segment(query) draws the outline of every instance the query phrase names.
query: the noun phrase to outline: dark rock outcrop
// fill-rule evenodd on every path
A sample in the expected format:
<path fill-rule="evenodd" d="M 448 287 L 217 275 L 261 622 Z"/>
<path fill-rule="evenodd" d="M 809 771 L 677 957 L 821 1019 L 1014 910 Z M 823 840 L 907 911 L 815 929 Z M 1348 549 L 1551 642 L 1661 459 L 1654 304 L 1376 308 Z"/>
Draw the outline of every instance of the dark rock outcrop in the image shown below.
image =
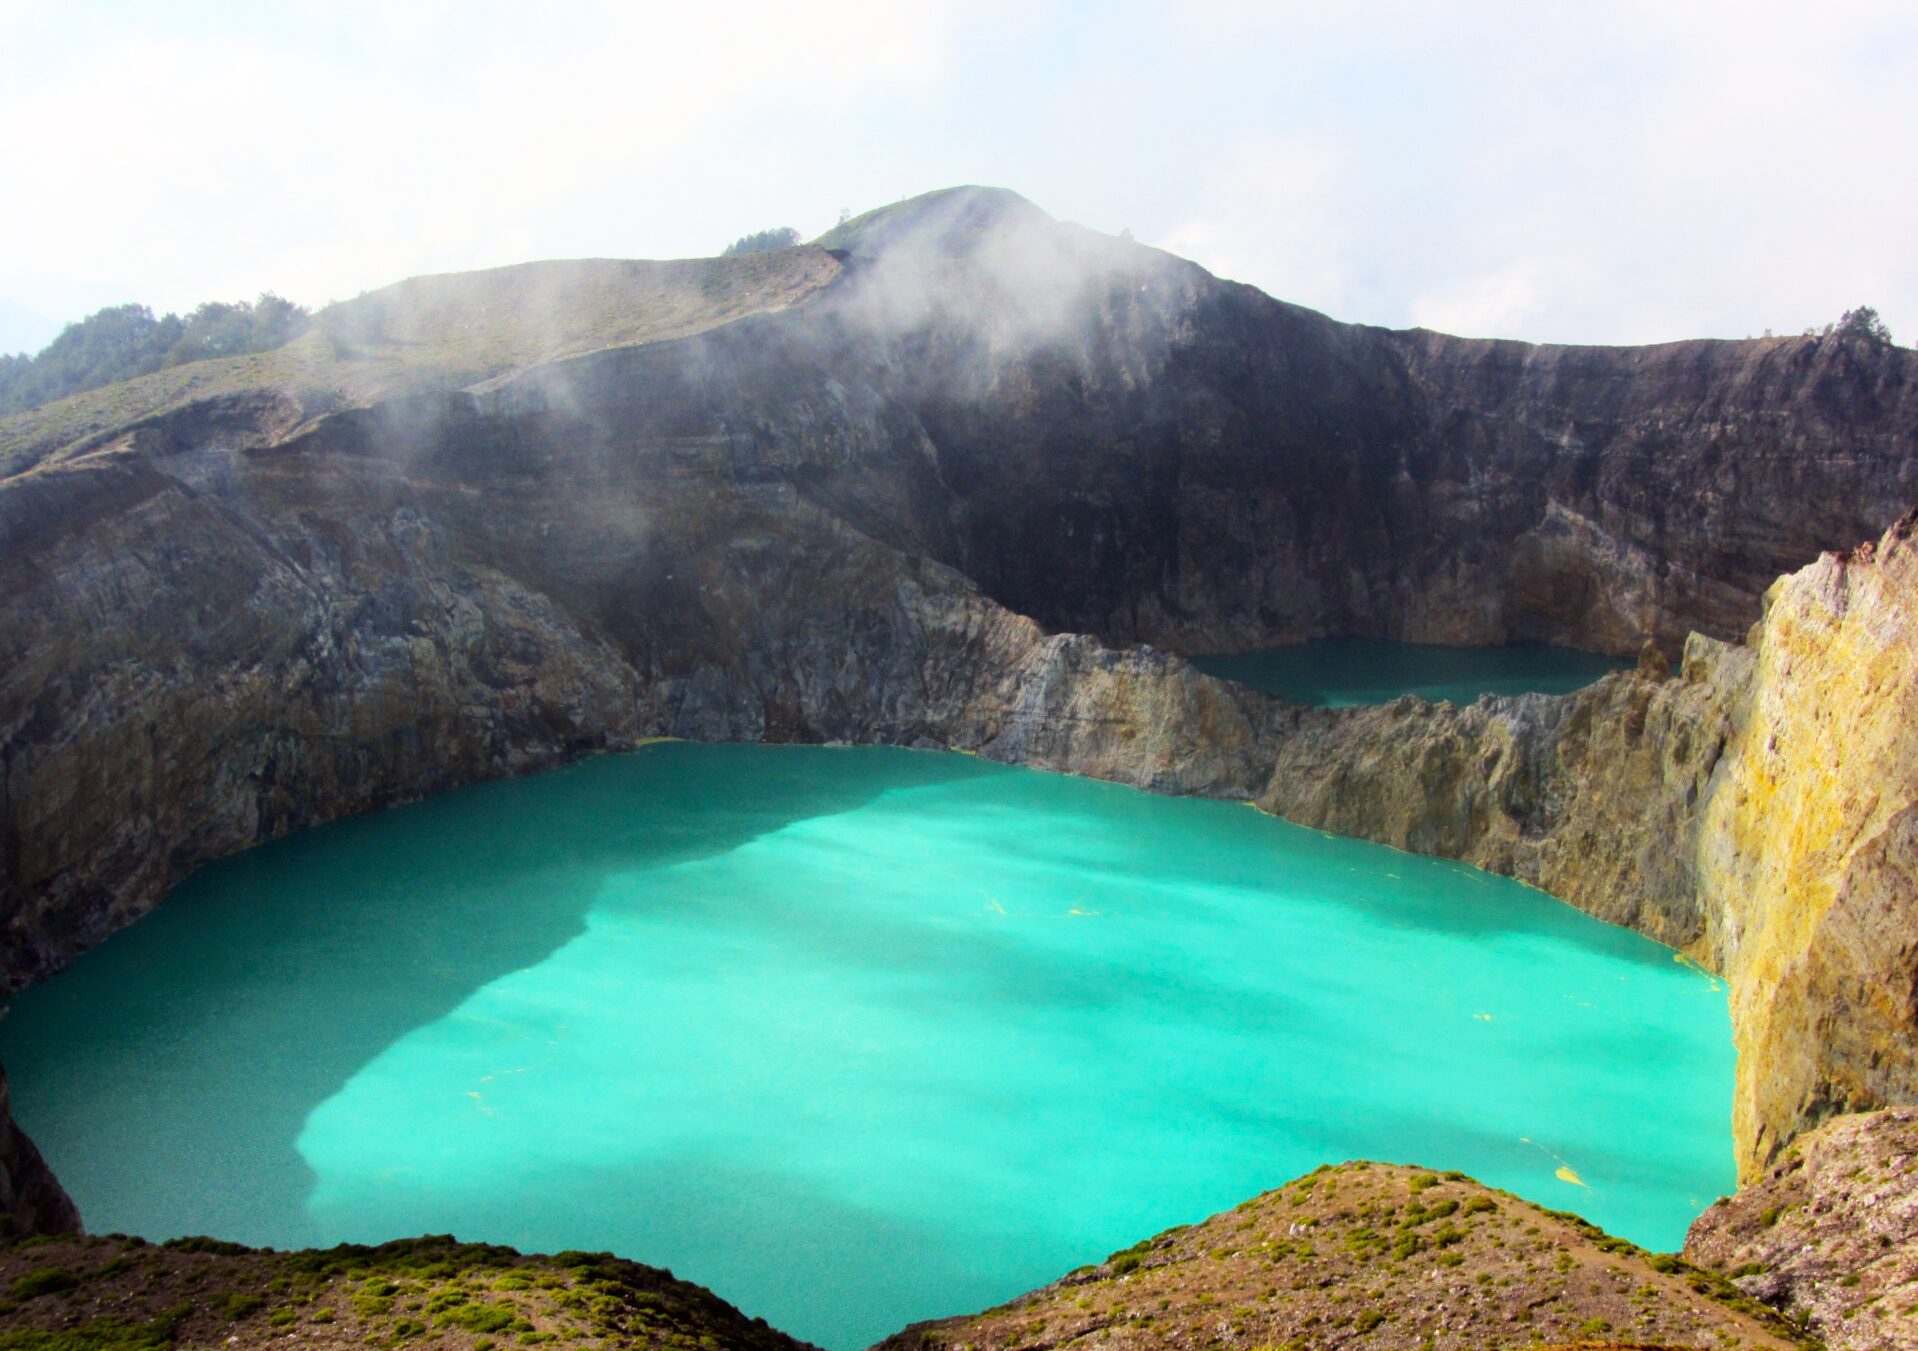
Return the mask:
<path fill-rule="evenodd" d="M 0 1242 L 37 1235 L 78 1234 L 82 1224 L 77 1210 L 44 1161 L 36 1147 L 11 1118 L 9 1091 L 4 1071 L 0 1069 Z"/>

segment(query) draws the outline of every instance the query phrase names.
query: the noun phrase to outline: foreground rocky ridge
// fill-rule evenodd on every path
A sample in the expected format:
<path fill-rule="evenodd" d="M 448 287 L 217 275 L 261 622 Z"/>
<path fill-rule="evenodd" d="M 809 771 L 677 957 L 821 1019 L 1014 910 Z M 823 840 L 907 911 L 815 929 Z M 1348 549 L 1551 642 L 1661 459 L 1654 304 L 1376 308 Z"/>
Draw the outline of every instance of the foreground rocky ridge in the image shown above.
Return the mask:
<path fill-rule="evenodd" d="M 809 1347 L 671 1273 L 597 1252 L 526 1258 L 508 1248 L 430 1237 L 365 1247 L 278 1253 L 197 1237 L 157 1244 L 117 1237 L 45 1239 L 0 1249 L 0 1340 L 17 1351 L 158 1351 L 171 1346 L 286 1347 L 425 1346 L 474 1351 L 503 1344 L 643 1348 L 665 1351 L 805 1351 Z"/>
<path fill-rule="evenodd" d="M 1799 1330 L 1712 1271 L 1671 1255 L 1648 1254 L 1567 1214 L 1545 1210 L 1456 1174 L 1361 1162 L 1324 1168 L 1197 1225 L 1177 1226 L 984 1314 L 913 1325 L 879 1344 L 893 1351 L 969 1346 L 1044 1348 L 1094 1344 L 1134 1348 L 1281 1345 L 1489 1350 L 1543 1345 L 1792 1348 L 1808 1344 Z M 196 1238 L 157 1245 L 119 1237 L 42 1239 L 0 1249 L 0 1314 L 8 1346 L 33 1351 L 72 1347 L 161 1348 L 176 1345 L 483 1348 L 500 1344 L 795 1351 L 802 1345 L 672 1274 L 598 1253 L 526 1258 L 508 1249 L 439 1238 L 281 1254 Z"/>
<path fill-rule="evenodd" d="M 1561 1344 L 1784 1348 L 1800 1345 L 1798 1330 L 1717 1275 L 1667 1255 L 1651 1255 L 1561 1212 L 1550 1212 L 1457 1174 L 1359 1162 L 1326 1168 L 1193 1226 L 1180 1226 L 980 1315 L 920 1323 L 878 1344 L 887 1351 L 936 1351 L 981 1346 L 1158 1348 L 1226 1345 L 1397 1348 L 1496 1348 Z"/>

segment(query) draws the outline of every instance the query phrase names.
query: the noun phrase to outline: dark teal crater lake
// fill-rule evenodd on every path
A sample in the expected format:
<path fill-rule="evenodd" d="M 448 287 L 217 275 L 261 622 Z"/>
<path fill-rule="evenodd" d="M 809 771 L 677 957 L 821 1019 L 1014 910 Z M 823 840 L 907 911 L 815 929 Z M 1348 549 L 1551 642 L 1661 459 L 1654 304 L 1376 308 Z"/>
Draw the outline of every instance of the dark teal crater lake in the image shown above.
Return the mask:
<path fill-rule="evenodd" d="M 1479 648 L 1416 644 L 1370 639 L 1338 638 L 1236 654 L 1202 654 L 1189 659 L 1205 673 L 1260 689 L 1306 706 L 1337 707 L 1382 703 L 1409 692 L 1429 700 L 1468 704 L 1484 695 L 1559 694 L 1571 692 L 1631 663 L 1622 660 L 1563 647 L 1524 645 Z"/>
<path fill-rule="evenodd" d="M 983 1308 L 1177 1222 L 1194 1221 L 1328 1161 L 1365 1157 L 1461 1169 L 1655 1248 L 1677 1248 L 1694 1213 L 1735 1184 L 1729 1120 L 1733 1061 L 1725 993 L 1668 951 L 1507 880 L 1294 827 L 1238 804 L 1172 799 L 950 755 L 890 750 L 661 744 L 326 827 L 203 869 L 160 910 L 19 999 L 0 1030 L 18 1112 L 98 1232 L 211 1235 L 284 1247 L 445 1231 L 531 1250 L 606 1249 L 672 1269 L 797 1335 L 849 1349 L 920 1318 Z"/>

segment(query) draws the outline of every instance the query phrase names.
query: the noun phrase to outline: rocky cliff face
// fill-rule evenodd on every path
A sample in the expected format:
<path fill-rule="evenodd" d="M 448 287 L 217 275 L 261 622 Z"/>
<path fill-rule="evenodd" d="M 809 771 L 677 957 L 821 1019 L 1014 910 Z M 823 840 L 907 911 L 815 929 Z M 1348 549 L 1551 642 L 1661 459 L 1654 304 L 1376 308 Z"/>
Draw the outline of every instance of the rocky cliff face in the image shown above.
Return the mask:
<path fill-rule="evenodd" d="M 1275 772 L 1260 805 L 1304 824 L 1472 862 L 1535 884 L 1601 918 L 1640 929 L 1728 977 L 1739 1056 L 1734 1121 L 1743 1172 L 1751 1176 L 1799 1132 L 1835 1114 L 1918 1100 L 1918 895 L 1912 824 L 1918 809 L 1918 565 L 1909 516 L 1873 545 L 1825 557 L 1775 584 L 1749 647 L 1693 637 L 1679 677 L 1667 679 L 1657 658 L 1567 697 L 1486 700 L 1464 710 L 1407 698 L 1381 708 L 1297 713 L 1275 744 Z"/>
<path fill-rule="evenodd" d="M 1769 1158 L 1802 1127 L 1836 1113 L 1918 1100 L 1918 772 L 1918 517 L 1906 517 L 1876 544 L 1825 557 L 1773 588 L 1759 635 L 1749 709 L 1704 814 L 1699 853 L 1700 897 L 1710 950 L 1730 980 L 1742 1061 L 1734 1124 L 1756 1162 Z"/>
<path fill-rule="evenodd" d="M 1651 651 L 1636 670 L 1615 674 L 1571 695 L 1485 699 L 1463 708 L 1406 697 L 1380 707 L 1299 711 L 1274 745 L 1274 775 L 1258 801 L 1267 810 L 1305 824 L 1418 852 L 1454 857 L 1525 881 L 1610 922 L 1627 925 L 1679 949 L 1698 950 L 1707 925 L 1699 902 L 1695 848 L 1701 808 L 1745 700 L 1752 660 L 1749 650 L 1694 635 L 1679 678 L 1670 678 L 1663 657 Z"/>
<path fill-rule="evenodd" d="M 1744 650 L 1695 640 L 1677 681 L 1642 670 L 1573 697 L 1313 714 L 1201 676 L 1160 647 L 1232 647 L 1335 631 L 1472 641 L 1547 637 L 1619 651 L 1744 630 L 1771 575 L 1824 547 L 1873 534 L 1918 492 L 1918 358 L 1864 341 L 1795 339 L 1623 349 L 1535 348 L 1341 326 L 1153 251 L 1056 224 L 1010 195 L 963 190 L 877 213 L 780 262 L 598 271 L 519 269 L 380 292 L 301 351 L 136 382 L 0 425 L 0 744 L 0 981 L 38 979 L 150 906 L 200 861 L 334 817 L 657 735 L 946 745 L 1164 790 L 1248 798 L 1312 824 L 1483 863 L 1694 951 L 1732 974 L 1751 1064 L 1793 1067 L 1778 1088 L 1740 1089 L 1750 1158 L 1829 1109 L 1909 1093 L 1902 1053 L 1878 1043 L 1909 1009 L 1844 987 L 1860 943 L 1874 972 L 1909 926 L 1894 899 L 1901 815 L 1883 792 L 1818 819 L 1864 830 L 1808 867 L 1843 872 L 1828 904 L 1794 878 L 1805 834 L 1775 836 L 1732 801 L 1820 800 L 1817 787 L 1762 788 L 1807 763 L 1738 739 L 1748 707 L 1793 758 L 1876 737 L 1860 765 L 1895 781 L 1903 750 L 1889 720 L 1789 726 L 1800 699 L 1900 696 L 1893 655 L 1867 686 L 1812 672 L 1821 636 L 1895 652 L 1889 628 L 1807 602 L 1794 633 Z M 1789 997 L 1759 995 L 1744 974 L 1784 973 Z M 472 327 L 509 310 L 516 320 L 482 342 Z M 1816 1040 L 1793 1050 L 1795 1008 Z"/>

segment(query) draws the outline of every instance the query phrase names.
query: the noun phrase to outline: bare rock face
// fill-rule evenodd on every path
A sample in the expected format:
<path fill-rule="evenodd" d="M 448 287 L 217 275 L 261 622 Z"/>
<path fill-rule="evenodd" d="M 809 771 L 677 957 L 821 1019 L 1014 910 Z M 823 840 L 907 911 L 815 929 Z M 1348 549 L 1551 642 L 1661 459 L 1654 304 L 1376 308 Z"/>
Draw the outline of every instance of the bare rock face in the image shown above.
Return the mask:
<path fill-rule="evenodd" d="M 1746 694 L 1751 653 L 1696 636 L 1688 646 L 1682 679 L 1665 679 L 1662 661 L 1613 675 L 1571 695 L 1488 698 L 1463 708 L 1406 697 L 1378 707 L 1299 711 L 1275 745 L 1275 770 L 1258 804 L 1293 821 L 1418 852 L 1452 857 L 1523 880 L 1607 921 L 1632 927 L 1681 950 L 1698 947 L 1707 925 L 1699 907 L 1692 847 L 1700 810 Z"/>
<path fill-rule="evenodd" d="M 1906 517 L 1876 544 L 1825 557 L 1774 587 L 1758 639 L 1750 705 L 1705 812 L 1699 857 L 1700 901 L 1709 922 L 1708 944 L 1730 980 L 1741 1062 L 1734 1126 L 1751 1162 L 1763 1164 L 1800 1129 L 1835 1113 L 1918 1100 L 1918 759 L 1918 517 Z"/>
<path fill-rule="evenodd" d="M 1918 1112 L 1908 1108 L 1844 1116 L 1796 1140 L 1762 1176 L 1707 1210 L 1692 1225 L 1684 1250 L 1687 1259 L 1728 1274 L 1741 1290 L 1787 1314 L 1835 1351 L 1894 1351 L 1918 1346 L 1918 1175 Z"/>
<path fill-rule="evenodd" d="M 1534 346 L 1354 327 L 1215 279 L 1184 262 L 1056 225 L 1021 203 L 964 247 L 952 244 L 951 221 L 976 219 L 978 200 L 963 194 L 905 205 L 945 244 L 933 267 L 883 219 L 834 240 L 850 253 L 849 284 L 814 307 L 854 334 L 874 399 L 911 418 L 900 431 L 925 446 L 936 479 L 908 511 L 884 510 L 887 530 L 974 578 L 990 596 L 1051 628 L 1190 651 L 1249 648 L 1331 632 L 1473 644 L 1537 639 L 1629 655 L 1649 636 L 1675 657 L 1690 632 L 1741 638 L 1771 581 L 1827 549 L 1878 535 L 1918 496 L 1918 361 L 1906 350 L 1835 338 L 1676 343 L 1644 348 Z M 828 468 L 814 482 L 848 499 L 873 480 L 874 460 L 861 458 L 855 475 Z"/>

